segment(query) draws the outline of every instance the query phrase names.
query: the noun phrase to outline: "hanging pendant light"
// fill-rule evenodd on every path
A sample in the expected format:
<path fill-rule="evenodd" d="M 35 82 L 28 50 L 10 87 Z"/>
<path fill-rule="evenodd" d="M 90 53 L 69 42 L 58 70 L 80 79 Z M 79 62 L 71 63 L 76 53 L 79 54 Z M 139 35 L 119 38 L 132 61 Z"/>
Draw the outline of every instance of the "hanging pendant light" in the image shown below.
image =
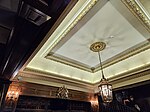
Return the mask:
<path fill-rule="evenodd" d="M 91 50 L 94 52 L 98 52 L 99 59 L 100 65 L 101 70 L 102 78 L 100 82 L 100 85 L 98 86 L 100 94 L 102 98 L 103 102 L 108 102 L 106 103 L 112 102 L 113 98 L 112 89 L 112 85 L 108 83 L 108 82 L 104 75 L 102 64 L 100 52 L 101 51 L 105 49 L 106 45 L 104 42 L 97 42 L 93 43 L 90 47 L 90 51 Z"/>

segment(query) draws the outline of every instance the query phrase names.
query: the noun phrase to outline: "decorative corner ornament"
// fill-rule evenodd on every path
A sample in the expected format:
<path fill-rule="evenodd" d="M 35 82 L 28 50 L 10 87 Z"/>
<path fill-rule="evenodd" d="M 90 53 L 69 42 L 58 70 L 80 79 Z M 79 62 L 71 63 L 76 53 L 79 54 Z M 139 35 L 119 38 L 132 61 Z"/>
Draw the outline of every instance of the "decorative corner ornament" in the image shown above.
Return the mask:
<path fill-rule="evenodd" d="M 57 97 L 60 98 L 64 99 L 68 99 L 69 95 L 68 96 L 69 92 L 68 90 L 64 85 L 62 88 L 61 86 L 58 90 Z"/>

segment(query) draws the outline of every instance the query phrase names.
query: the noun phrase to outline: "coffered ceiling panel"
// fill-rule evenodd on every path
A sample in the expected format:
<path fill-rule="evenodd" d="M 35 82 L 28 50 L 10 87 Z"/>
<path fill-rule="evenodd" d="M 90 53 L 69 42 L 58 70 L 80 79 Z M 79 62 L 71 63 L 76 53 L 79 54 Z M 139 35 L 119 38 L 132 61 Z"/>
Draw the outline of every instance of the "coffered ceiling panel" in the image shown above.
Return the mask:
<path fill-rule="evenodd" d="M 104 61 L 115 56 L 120 53 L 142 42 L 146 40 L 143 35 L 138 32 L 124 17 L 116 10 L 110 2 L 108 2 L 84 25 L 71 37 L 68 39 L 66 39 L 66 41 L 61 47 L 58 43 L 56 46 L 57 49 L 51 50 L 49 54 L 55 53 L 53 55 L 61 58 L 65 58 L 67 60 L 71 60 L 75 63 L 80 63 L 87 66 L 91 68 L 94 67 L 99 64 L 98 58 L 97 54 L 90 51 L 90 45 L 95 42 L 100 41 L 105 42 L 106 44 L 106 48 L 102 53 L 102 61 Z"/>

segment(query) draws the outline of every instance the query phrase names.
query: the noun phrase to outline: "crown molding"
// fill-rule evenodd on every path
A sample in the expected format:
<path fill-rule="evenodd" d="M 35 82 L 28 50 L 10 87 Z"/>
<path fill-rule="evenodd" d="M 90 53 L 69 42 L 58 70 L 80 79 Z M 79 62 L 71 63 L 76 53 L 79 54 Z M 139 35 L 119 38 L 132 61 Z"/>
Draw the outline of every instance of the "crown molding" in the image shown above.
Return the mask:
<path fill-rule="evenodd" d="M 146 14 L 144 12 L 139 5 L 138 5 L 136 0 L 121 0 L 125 5 L 131 12 L 132 13 L 133 13 L 136 18 L 140 20 L 140 21 L 144 26 L 147 30 L 149 33 L 150 31 L 150 21 Z"/>
<path fill-rule="evenodd" d="M 93 87 L 94 85 L 89 83 L 80 81 L 78 80 L 72 79 L 65 77 L 59 76 L 59 77 L 53 74 L 51 74 L 51 75 L 41 71 L 37 70 L 33 70 L 29 69 L 31 70 L 27 69 L 29 70 L 19 72 L 17 76 L 12 80 L 14 81 L 18 81 L 16 80 L 27 82 L 39 84 L 43 84 L 45 85 L 59 87 L 63 85 L 67 85 L 67 88 L 70 89 L 81 91 L 93 93 L 94 91 L 93 92 Z"/>
<path fill-rule="evenodd" d="M 15 81 L 19 80 L 21 82 L 28 82 L 32 83 L 45 85 L 59 87 L 63 85 L 66 85 L 68 89 L 93 93 L 98 91 L 97 85 L 99 85 L 99 83 L 92 84 L 84 82 L 81 81 L 68 78 L 60 77 L 46 74 L 42 72 L 42 73 L 38 71 L 30 70 L 31 71 L 27 70 L 29 71 L 25 71 L 19 72 L 19 74 L 12 80 Z M 111 84 L 112 84 L 114 89 L 122 87 L 133 84 L 138 83 L 145 81 L 150 80 L 150 64 L 148 64 L 148 65 L 140 67 L 135 69 L 118 75 L 108 79 Z"/>

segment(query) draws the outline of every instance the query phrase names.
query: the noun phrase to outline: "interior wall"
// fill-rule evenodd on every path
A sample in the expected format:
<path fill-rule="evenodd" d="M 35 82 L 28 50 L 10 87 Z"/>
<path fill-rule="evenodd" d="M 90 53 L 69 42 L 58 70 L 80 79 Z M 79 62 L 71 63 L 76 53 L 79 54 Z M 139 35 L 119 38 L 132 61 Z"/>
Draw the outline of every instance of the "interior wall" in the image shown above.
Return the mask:
<path fill-rule="evenodd" d="M 58 87 L 48 86 L 37 84 L 22 82 L 14 82 L 10 85 L 9 89 L 11 90 L 15 90 L 19 88 L 20 89 L 20 93 L 18 94 L 22 95 L 35 96 L 45 97 L 52 98 L 57 98 L 57 93 L 59 88 Z M 90 101 L 90 100 L 93 95 L 92 93 L 87 93 L 85 92 L 72 90 L 68 89 L 69 93 L 69 99 L 73 100 L 84 101 Z"/>
<path fill-rule="evenodd" d="M 19 100 L 17 99 L 19 99 L 23 96 L 28 97 L 28 96 L 30 97 L 34 97 L 46 99 L 58 99 L 57 95 L 58 91 L 59 88 L 57 87 L 48 86 L 37 84 L 22 82 L 12 82 L 12 84 L 11 84 L 7 93 L 6 100 L 5 110 L 7 110 L 11 112 L 15 112 Z M 98 108 L 96 107 L 95 109 L 95 105 L 98 105 L 97 101 L 96 103 L 96 99 L 94 95 L 95 94 L 90 93 L 86 93 L 86 92 L 72 90 L 68 89 L 69 93 L 68 101 L 73 101 L 74 104 L 74 101 L 79 101 L 79 104 L 76 105 L 80 105 L 80 102 L 89 102 L 91 104 L 92 108 L 91 112 L 98 112 Z M 14 93 L 18 92 L 19 93 L 18 97 L 13 99 L 13 103 L 10 103 L 11 100 L 10 99 L 8 93 L 12 92 L 13 90 L 13 94 Z"/>

